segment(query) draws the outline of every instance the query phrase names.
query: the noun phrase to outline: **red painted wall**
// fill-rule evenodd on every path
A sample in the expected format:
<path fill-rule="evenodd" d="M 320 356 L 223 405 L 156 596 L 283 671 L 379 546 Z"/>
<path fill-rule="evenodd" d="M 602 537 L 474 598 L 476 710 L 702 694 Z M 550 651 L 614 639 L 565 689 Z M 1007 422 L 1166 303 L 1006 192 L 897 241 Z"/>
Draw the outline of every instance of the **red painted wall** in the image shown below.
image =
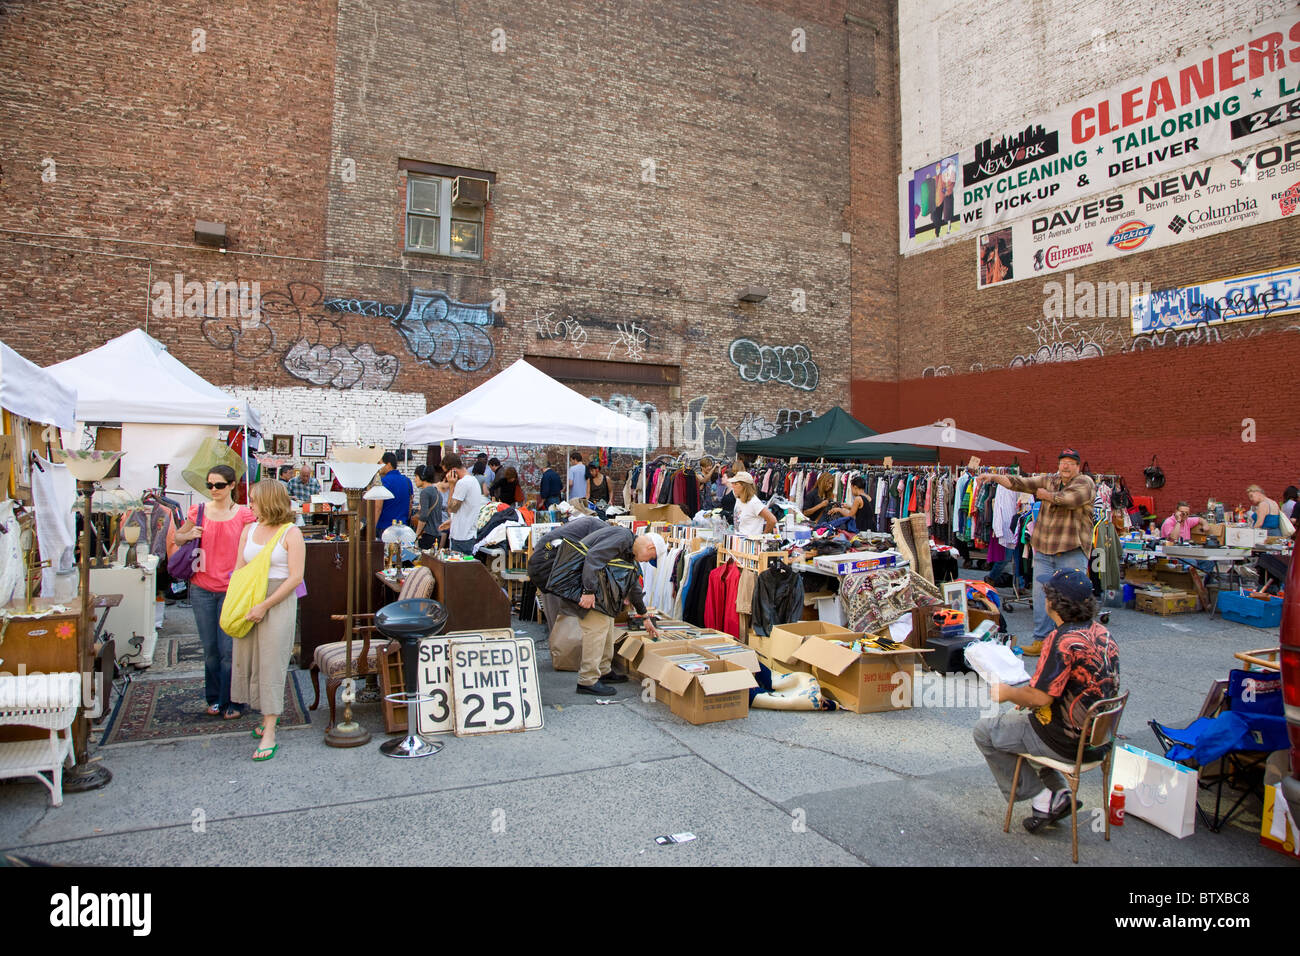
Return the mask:
<path fill-rule="evenodd" d="M 1276 500 L 1288 484 L 1300 485 L 1300 389 L 1295 362 L 1300 336 L 1287 330 L 1219 343 L 1157 349 L 1085 360 L 890 383 L 855 380 L 852 387 L 853 415 L 879 432 L 952 418 L 958 427 L 1027 449 L 1030 454 L 1017 456 L 1027 470 L 1052 470 L 1061 447 L 1075 446 L 1094 471 L 1122 473 L 1135 494 L 1152 494 L 1161 515 L 1171 511 L 1181 498 L 1200 510 L 1211 496 L 1230 506 L 1246 502 L 1245 486 L 1257 482 Z M 1156 453 L 1168 480 L 1162 491 L 1144 491 L 1142 471 Z M 981 459 L 992 464 L 1009 464 L 1015 455 L 987 455 Z M 1242 441 L 1246 418 L 1254 420 L 1254 441 Z M 944 463 L 963 461 L 970 453 L 944 453 Z"/>

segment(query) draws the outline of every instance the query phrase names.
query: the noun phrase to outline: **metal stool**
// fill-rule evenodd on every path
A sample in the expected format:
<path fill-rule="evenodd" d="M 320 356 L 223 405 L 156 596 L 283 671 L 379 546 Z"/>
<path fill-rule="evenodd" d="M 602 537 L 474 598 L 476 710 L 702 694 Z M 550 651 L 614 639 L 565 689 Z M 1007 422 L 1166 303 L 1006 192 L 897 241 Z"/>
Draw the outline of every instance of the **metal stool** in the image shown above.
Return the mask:
<path fill-rule="evenodd" d="M 385 756 L 401 758 L 420 757 L 435 754 L 442 749 L 443 743 L 428 741 L 418 733 L 418 704 L 431 700 L 430 696 L 418 694 L 418 649 L 420 640 L 441 634 L 447 625 L 448 611 L 440 602 L 429 599 L 408 599 L 391 603 L 383 607 L 375 614 L 375 627 L 380 634 L 401 644 L 405 692 L 388 695 L 385 699 L 391 702 L 407 705 L 408 731 L 404 738 L 396 738 L 381 744 L 380 750 Z"/>

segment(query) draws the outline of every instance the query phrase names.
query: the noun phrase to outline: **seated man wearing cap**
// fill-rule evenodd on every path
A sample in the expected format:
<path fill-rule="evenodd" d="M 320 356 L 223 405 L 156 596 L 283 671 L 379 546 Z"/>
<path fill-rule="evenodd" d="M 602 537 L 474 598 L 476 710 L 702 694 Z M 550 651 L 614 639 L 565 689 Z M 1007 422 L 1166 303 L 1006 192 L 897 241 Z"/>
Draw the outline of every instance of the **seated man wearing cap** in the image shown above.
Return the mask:
<path fill-rule="evenodd" d="M 1044 585 L 1049 616 L 1058 627 L 1048 635 L 1033 678 L 1026 685 L 993 684 L 990 688 L 992 700 L 1014 702 L 1019 708 L 977 721 L 973 731 L 974 741 L 985 758 L 1005 798 L 1009 797 L 1018 754 L 1043 755 L 1073 762 L 1086 713 L 1095 702 L 1119 695 L 1119 663 L 1117 647 L 1106 628 L 1093 619 L 1098 607 L 1088 575 L 1080 570 L 1058 570 Z M 1051 767 L 1030 765 L 1022 767 L 1015 799 L 1032 799 L 1033 814 L 1022 823 L 1032 833 L 1070 813 L 1070 791 L 1063 776 Z M 1085 759 L 1100 759 L 1104 754 L 1085 751 Z M 1029 771 L 1030 766 L 1037 770 L 1037 780 Z"/>
<path fill-rule="evenodd" d="M 1031 537 L 1034 576 L 1033 599 L 1035 625 L 1032 643 L 1023 650 L 1028 657 L 1041 653 L 1044 639 L 1052 629 L 1052 622 L 1047 612 L 1042 586 L 1058 569 L 1076 569 L 1086 572 L 1092 550 L 1095 485 L 1091 478 L 1081 473 L 1079 452 L 1067 447 L 1059 455 L 1057 473 L 1025 476 L 984 473 L 976 477 L 977 484 L 991 481 L 1015 491 L 1032 493 L 1042 503 Z"/>
<path fill-rule="evenodd" d="M 617 559 L 646 562 L 657 558 L 658 550 L 655 540 L 649 535 L 634 536 L 629 529 L 607 523 L 593 516 L 581 516 L 542 537 L 528 563 L 529 578 L 542 594 L 548 619 L 553 625 L 559 615 L 577 616 L 581 619 L 582 655 L 576 693 L 605 697 L 617 694 L 610 684 L 626 682 L 627 678 L 612 671 L 615 630 L 614 618 L 595 608 L 595 593 L 598 575 L 610 561 Z M 561 541 L 565 539 L 581 543 L 587 552 L 582 574 L 582 593 L 577 603 L 546 591 Z M 635 577 L 626 598 L 639 614 L 647 614 L 639 578 Z M 652 637 L 658 632 L 648 618 L 645 627 Z"/>

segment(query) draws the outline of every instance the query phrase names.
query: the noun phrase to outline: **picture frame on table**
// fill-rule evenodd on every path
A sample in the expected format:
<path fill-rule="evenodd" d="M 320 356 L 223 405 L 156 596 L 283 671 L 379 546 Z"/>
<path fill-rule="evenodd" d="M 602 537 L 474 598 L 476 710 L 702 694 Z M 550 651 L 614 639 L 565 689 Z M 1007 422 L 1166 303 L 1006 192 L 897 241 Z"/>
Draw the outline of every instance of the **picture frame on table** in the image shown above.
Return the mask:
<path fill-rule="evenodd" d="M 324 462 L 317 462 L 315 465 L 315 477 L 324 490 L 328 490 L 332 485 L 332 473 L 329 465 Z"/>
<path fill-rule="evenodd" d="M 273 436 L 272 443 L 272 451 L 274 456 L 282 458 L 289 458 L 293 457 L 294 438 L 293 434 L 287 435 L 278 434 Z"/>
<path fill-rule="evenodd" d="M 311 435 L 301 434 L 299 438 L 299 456 L 306 458 L 324 458 L 327 450 L 327 435 Z"/>

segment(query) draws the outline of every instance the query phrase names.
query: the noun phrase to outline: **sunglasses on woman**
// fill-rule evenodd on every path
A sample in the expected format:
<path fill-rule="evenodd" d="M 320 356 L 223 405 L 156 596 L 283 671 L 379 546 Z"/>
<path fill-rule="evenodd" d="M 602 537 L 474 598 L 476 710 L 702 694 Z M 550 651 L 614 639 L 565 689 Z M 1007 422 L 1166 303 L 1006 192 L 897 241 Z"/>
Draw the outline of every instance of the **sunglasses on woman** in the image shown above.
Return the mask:
<path fill-rule="evenodd" d="M 223 482 L 212 483 L 214 482 L 206 482 L 206 487 L 210 490 L 219 490 L 224 489 L 230 485 L 230 482 Z"/>

